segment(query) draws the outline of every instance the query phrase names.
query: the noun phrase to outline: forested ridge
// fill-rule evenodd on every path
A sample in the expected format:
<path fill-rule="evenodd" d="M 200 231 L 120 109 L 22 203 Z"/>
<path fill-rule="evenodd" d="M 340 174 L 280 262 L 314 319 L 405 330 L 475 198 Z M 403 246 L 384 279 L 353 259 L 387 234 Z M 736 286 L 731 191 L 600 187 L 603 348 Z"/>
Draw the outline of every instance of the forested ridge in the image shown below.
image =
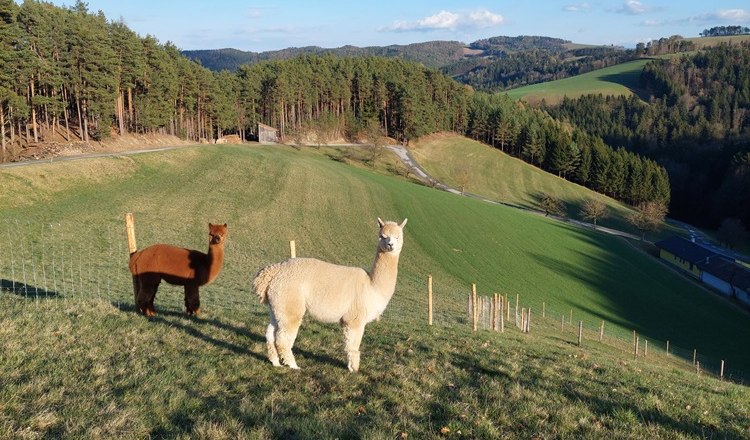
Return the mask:
<path fill-rule="evenodd" d="M 623 147 L 656 160 L 668 169 L 673 191 L 671 210 L 673 214 L 699 224 L 714 227 L 727 218 L 740 218 L 745 225 L 750 224 L 750 44 L 723 44 L 691 55 L 652 61 L 643 69 L 642 82 L 652 95 L 650 102 L 644 102 L 636 97 L 616 97 L 586 96 L 575 100 L 565 99 L 559 107 L 549 110 L 552 114 L 604 139 L 608 144 Z"/>
<path fill-rule="evenodd" d="M 139 37 L 121 22 L 109 22 L 102 14 L 89 12 L 85 3 L 79 1 L 70 8 L 59 8 L 45 2 L 27 1 L 19 6 L 10 0 L 0 0 L 2 18 L 0 84 L 0 120 L 3 158 L 7 160 L 14 151 L 35 143 L 58 139 L 86 141 L 131 133 L 164 133 L 196 141 L 202 138 L 213 139 L 232 132 L 244 139 L 252 138 L 259 122 L 276 127 L 285 140 L 318 132 L 319 136 L 341 136 L 352 140 L 387 136 L 401 143 L 436 131 L 451 131 L 478 139 L 555 174 L 633 204 L 649 201 L 668 202 L 670 191 L 666 171 L 652 161 L 621 149 L 613 150 L 598 137 L 590 135 L 575 126 L 555 120 L 542 110 L 528 108 L 504 95 L 492 95 L 474 91 L 433 69 L 396 58 L 305 55 L 282 61 L 268 61 L 242 67 L 236 72 L 213 72 L 184 57 L 172 43 L 160 44 L 153 36 Z"/>

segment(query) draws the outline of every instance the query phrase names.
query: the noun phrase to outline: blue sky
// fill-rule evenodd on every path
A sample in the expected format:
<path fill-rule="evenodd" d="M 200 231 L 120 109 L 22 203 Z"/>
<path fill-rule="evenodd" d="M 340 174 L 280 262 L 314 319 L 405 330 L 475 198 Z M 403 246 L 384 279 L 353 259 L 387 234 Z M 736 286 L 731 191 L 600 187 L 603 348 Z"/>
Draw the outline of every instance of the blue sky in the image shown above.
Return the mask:
<path fill-rule="evenodd" d="M 340 1 L 269 0 L 261 1 L 220 0 L 195 2 L 183 0 L 91 0 L 87 2 L 92 13 L 101 10 L 111 20 L 122 20 L 133 30 L 142 36 L 150 33 L 164 43 L 171 40 L 180 50 L 230 48 L 248 51 L 262 51 L 304 46 L 337 47 L 348 44 L 360 46 L 403 44 L 433 40 L 455 40 L 467 43 L 492 36 L 541 35 L 566 39 L 578 43 L 620 45 L 632 48 L 636 43 L 676 34 L 694 38 L 704 29 L 719 25 L 740 25 L 750 27 L 750 3 L 746 0 L 679 0 L 551 1 L 531 0 L 511 1 L 381 0 L 376 2 Z M 55 5 L 68 6 L 75 2 L 52 0 Z"/>

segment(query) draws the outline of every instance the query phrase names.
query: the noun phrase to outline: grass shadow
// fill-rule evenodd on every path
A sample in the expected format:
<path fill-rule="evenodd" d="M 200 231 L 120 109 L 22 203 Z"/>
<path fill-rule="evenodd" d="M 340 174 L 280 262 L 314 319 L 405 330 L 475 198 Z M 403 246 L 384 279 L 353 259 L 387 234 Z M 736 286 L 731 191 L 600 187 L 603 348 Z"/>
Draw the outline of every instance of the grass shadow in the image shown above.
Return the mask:
<path fill-rule="evenodd" d="M 0 279 L 0 291 L 12 293 L 27 299 L 44 299 L 57 298 L 61 296 L 58 292 L 16 281 L 2 278 L 4 279 Z"/>

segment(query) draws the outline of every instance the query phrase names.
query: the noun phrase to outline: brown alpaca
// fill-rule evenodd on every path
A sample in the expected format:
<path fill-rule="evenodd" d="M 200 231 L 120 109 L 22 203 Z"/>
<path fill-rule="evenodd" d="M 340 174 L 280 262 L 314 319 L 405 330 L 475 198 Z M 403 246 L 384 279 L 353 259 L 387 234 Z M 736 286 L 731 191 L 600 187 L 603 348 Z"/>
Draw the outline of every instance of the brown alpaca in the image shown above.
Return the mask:
<path fill-rule="evenodd" d="M 164 244 L 157 244 L 135 252 L 130 255 L 129 267 L 133 277 L 134 294 L 136 306 L 140 312 L 150 317 L 155 315 L 154 300 L 159 284 L 163 280 L 170 284 L 184 286 L 186 311 L 188 315 L 200 315 L 199 287 L 212 282 L 220 273 L 224 257 L 224 245 L 227 233 L 227 225 L 214 225 L 209 222 L 209 249 L 207 254 L 199 251 L 186 249 Z"/>

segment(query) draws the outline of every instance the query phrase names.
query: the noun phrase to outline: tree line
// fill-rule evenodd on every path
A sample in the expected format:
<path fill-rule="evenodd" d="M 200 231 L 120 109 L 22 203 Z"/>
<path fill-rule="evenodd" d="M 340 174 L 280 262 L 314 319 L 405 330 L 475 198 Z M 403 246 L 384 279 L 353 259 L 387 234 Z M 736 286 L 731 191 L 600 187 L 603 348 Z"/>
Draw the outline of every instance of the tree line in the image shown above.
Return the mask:
<path fill-rule="evenodd" d="M 243 66 L 236 72 L 213 72 L 184 57 L 172 43 L 160 44 L 153 36 L 140 37 L 120 22 L 110 22 L 100 13 L 91 13 L 81 0 L 69 8 L 59 8 L 47 3 L 28 0 L 19 6 L 11 0 L 0 0 L 0 124 L 4 159 L 9 150 L 56 139 L 88 141 L 132 133 L 162 133 L 196 141 L 235 133 L 245 140 L 253 137 L 259 122 L 276 127 L 283 139 L 318 131 L 348 138 L 387 136 L 403 143 L 435 131 L 453 131 L 488 143 L 543 169 L 633 204 L 652 200 L 669 201 L 669 185 L 665 171 L 653 162 L 621 149 L 613 150 L 598 137 L 590 135 L 575 126 L 559 122 L 543 111 L 527 108 L 505 96 L 478 93 L 433 69 L 396 58 L 310 55 Z"/>
<path fill-rule="evenodd" d="M 706 29 L 699 34 L 704 37 L 728 36 L 739 35 L 743 35 L 750 34 L 750 28 L 745 26 L 739 26 L 737 25 L 733 26 L 719 26 L 708 29 Z"/>
<path fill-rule="evenodd" d="M 608 144 L 622 146 L 628 150 L 655 159 L 668 170 L 672 187 L 671 212 L 677 216 L 700 225 L 716 227 L 726 218 L 740 218 L 745 225 L 750 225 L 750 119 L 750 44 L 732 45 L 724 44 L 692 55 L 653 61 L 646 65 L 642 74 L 642 85 L 652 96 L 647 103 L 635 96 L 619 97 L 586 96 L 576 99 L 565 99 L 559 107 L 547 109 L 551 114 L 605 140 Z"/>

